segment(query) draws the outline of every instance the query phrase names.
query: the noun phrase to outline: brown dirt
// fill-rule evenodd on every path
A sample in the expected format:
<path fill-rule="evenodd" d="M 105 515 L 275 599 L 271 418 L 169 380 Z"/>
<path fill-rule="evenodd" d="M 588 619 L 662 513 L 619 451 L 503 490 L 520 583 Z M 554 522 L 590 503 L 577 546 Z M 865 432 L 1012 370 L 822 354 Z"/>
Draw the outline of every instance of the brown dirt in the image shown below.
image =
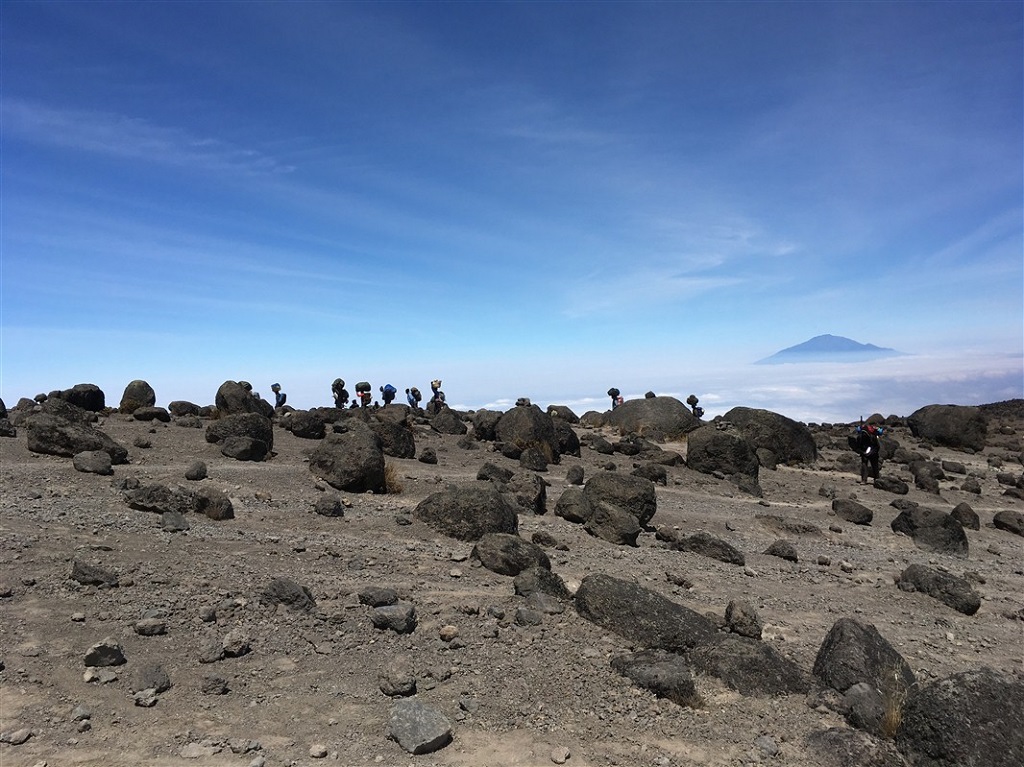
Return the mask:
<path fill-rule="evenodd" d="M 421 500 L 450 482 L 472 482 L 484 461 L 519 468 L 485 445 L 470 451 L 420 425 L 416 448 L 435 447 L 438 465 L 392 459 L 404 486 L 401 495 L 344 495 L 352 504 L 342 519 L 313 514 L 315 498 L 330 489 L 309 472 L 304 454 L 314 445 L 276 427 L 273 460 L 249 464 L 224 458 L 199 429 L 143 423 L 115 413 L 100 420 L 102 429 L 127 447 L 139 436 L 152 441 L 149 449 L 130 447 L 131 464 L 115 467 L 115 478 L 75 472 L 70 459 L 29 453 L 23 436 L 0 440 L 2 651 L 0 731 L 33 730 L 23 745 L 0 745 L 1 765 L 247 765 L 262 757 L 267 765 L 549 765 L 556 746 L 570 749 L 569 765 L 822 764 L 804 740 L 814 731 L 847 726 L 821 693 L 773 698 L 742 697 L 709 676 L 697 679 L 705 705 L 692 710 L 655 698 L 610 669 L 609 657 L 633 649 L 630 643 L 589 623 L 570 608 L 535 627 L 516 626 L 512 580 L 473 564 L 469 544 L 442 537 L 419 522 L 397 524 Z M 982 530 L 968 531 L 971 553 L 968 561 L 923 551 L 889 529 L 895 496 L 858 484 L 856 475 L 841 471 L 846 429 L 836 427 L 815 467 L 762 470 L 763 500 L 746 495 L 729 483 L 679 467 L 669 468 L 669 486 L 659 488 L 656 524 L 715 533 L 746 553 L 748 569 L 662 548 L 652 534 L 642 534 L 638 548 L 613 547 L 552 514 L 569 466 L 580 463 L 590 477 L 610 460 L 629 472 L 634 459 L 584 451 L 547 471 L 548 515 L 520 515 L 521 536 L 544 530 L 569 548 L 549 551 L 553 567 L 572 587 L 591 572 L 629 578 L 700 611 L 722 616 L 730 599 L 753 602 L 765 623 L 764 639 L 809 672 L 822 639 L 835 620 L 848 616 L 873 624 L 902 653 L 922 682 L 985 665 L 1018 673 L 1024 666 L 1024 539 L 991 527 L 993 513 L 1024 504 L 1003 494 L 988 459 L 1001 456 L 1005 470 L 1019 475 L 1024 419 L 1012 412 L 994 414 L 1015 433 L 999 434 L 982 455 L 932 448 L 928 454 L 961 462 L 981 477 L 981 496 L 957 490 L 957 478 L 942 483 L 941 498 L 912 489 L 908 498 L 947 510 L 966 500 L 982 518 Z M 219 523 L 192 515 L 188 533 L 164 533 L 158 515 L 129 509 L 114 484 L 126 478 L 188 486 L 183 470 L 196 457 L 208 463 L 210 484 L 230 494 L 237 518 Z M 410 756 L 385 735 L 392 702 L 379 691 L 378 674 L 396 656 L 409 660 L 419 678 L 419 698 L 442 709 L 455 726 L 453 743 L 432 755 Z M 983 604 L 976 616 L 963 616 L 929 597 L 899 591 L 892 578 L 912 562 L 978 573 Z M 416 606 L 420 626 L 408 636 L 375 630 L 355 594 L 369 585 L 391 586 Z M 83 655 L 91 645 L 109 635 L 119 639 L 127 660 L 109 685 L 83 681 Z M 262 605 L 258 596 L 273 577 L 287 577 L 311 589 L 319 609 L 308 615 Z M 160 663 L 174 684 L 151 709 L 133 705 L 133 676 L 147 663 Z M 197 648 L 236 627 L 250 635 L 252 652 L 203 665 Z M 836 519 L 821 486 L 859 499 L 876 513 L 872 526 L 862 528 Z M 116 588 L 83 587 L 68 577 L 75 559 L 114 570 L 122 584 Z M 821 535 L 782 535 L 757 514 L 779 515 L 819 526 Z M 801 559 L 797 565 L 760 553 L 779 536 L 794 540 Z M 133 628 L 146 615 L 166 620 L 166 636 L 140 637 Z M 200 612 L 232 599 L 239 603 L 234 613 L 205 624 Z M 201 694 L 202 679 L 222 676 L 231 690 L 225 695 Z M 90 729 L 82 731 L 72 712 L 80 704 L 91 710 Z M 782 752 L 771 758 L 754 743 L 765 734 Z M 460 631 L 455 648 L 438 637 L 446 623 Z M 889 437 L 921 449 L 906 429 L 894 428 Z M 692 589 L 672 585 L 666 572 L 688 576 Z M 882 470 L 912 481 L 905 467 L 890 462 Z M 189 745 L 207 746 L 208 757 L 186 759 Z M 310 756 L 313 743 L 327 746 L 327 760 Z"/>

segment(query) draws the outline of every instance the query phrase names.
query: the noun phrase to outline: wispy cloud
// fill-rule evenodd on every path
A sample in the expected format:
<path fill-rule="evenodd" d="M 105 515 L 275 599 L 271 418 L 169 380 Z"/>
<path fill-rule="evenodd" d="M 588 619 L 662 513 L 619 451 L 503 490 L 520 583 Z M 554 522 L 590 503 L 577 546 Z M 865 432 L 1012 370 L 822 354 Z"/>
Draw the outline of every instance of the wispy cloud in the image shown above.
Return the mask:
<path fill-rule="evenodd" d="M 32 102 L 7 99 L 3 102 L 2 113 L 4 132 L 7 137 L 79 151 L 215 172 L 232 171 L 247 174 L 273 174 L 291 172 L 294 168 L 256 150 L 238 146 L 220 139 L 194 135 L 183 129 L 158 125 L 144 119 L 105 112 L 58 109 Z"/>
<path fill-rule="evenodd" d="M 589 275 L 575 282 L 566 298 L 564 313 L 569 317 L 574 318 L 609 312 L 623 308 L 658 305 L 688 300 L 713 290 L 738 285 L 742 280 L 729 277 L 705 277 L 689 275 L 668 267 L 662 268 L 642 268 L 620 273 L 604 272 Z"/>

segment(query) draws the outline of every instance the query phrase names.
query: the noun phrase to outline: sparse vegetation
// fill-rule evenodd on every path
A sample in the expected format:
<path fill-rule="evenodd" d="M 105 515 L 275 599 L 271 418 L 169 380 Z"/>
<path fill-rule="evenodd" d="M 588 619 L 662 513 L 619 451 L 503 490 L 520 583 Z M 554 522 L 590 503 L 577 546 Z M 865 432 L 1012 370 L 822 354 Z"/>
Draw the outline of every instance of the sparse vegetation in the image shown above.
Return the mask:
<path fill-rule="evenodd" d="M 401 494 L 403 491 L 403 486 L 397 470 L 393 464 L 386 464 L 384 470 L 384 488 L 386 494 Z"/>
<path fill-rule="evenodd" d="M 884 736 L 890 739 L 894 738 L 901 724 L 909 691 L 908 687 L 903 678 L 898 667 L 894 665 L 886 669 L 885 682 L 880 691 L 883 697 L 884 711 L 881 721 L 881 729 Z"/>

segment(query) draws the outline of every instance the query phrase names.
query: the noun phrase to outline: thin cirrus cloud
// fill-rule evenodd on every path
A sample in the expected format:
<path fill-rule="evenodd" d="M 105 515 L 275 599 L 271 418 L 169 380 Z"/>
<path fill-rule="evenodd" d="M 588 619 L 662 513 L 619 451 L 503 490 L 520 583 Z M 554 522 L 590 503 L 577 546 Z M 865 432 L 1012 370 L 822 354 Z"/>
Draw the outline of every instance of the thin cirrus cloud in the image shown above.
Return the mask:
<path fill-rule="evenodd" d="M 117 157 L 199 169 L 214 172 L 233 171 L 252 174 L 289 173 L 294 168 L 256 150 L 239 147 L 218 139 L 196 136 L 178 128 L 160 126 L 144 119 L 100 111 L 59 109 L 28 101 L 6 100 L 3 106 L 3 126 L 8 136 L 41 144 Z"/>

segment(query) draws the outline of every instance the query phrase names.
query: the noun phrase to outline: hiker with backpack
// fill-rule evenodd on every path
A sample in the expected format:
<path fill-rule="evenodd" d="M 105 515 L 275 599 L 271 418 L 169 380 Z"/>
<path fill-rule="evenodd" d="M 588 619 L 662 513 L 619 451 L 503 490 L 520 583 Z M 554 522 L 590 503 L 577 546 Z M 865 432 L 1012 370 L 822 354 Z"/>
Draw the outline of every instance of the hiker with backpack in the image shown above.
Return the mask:
<path fill-rule="evenodd" d="M 422 396 L 418 388 L 414 387 L 406 388 L 405 392 L 407 396 L 407 401 L 410 407 L 414 409 L 418 409 L 420 405 L 418 404 L 422 401 Z"/>
<path fill-rule="evenodd" d="M 385 408 L 395 399 L 397 392 L 396 388 L 390 383 L 380 387 L 380 390 L 384 404 Z"/>
<path fill-rule="evenodd" d="M 431 382 L 432 397 L 428 405 L 427 409 L 430 414 L 435 415 L 441 411 L 446 406 L 445 401 L 445 395 L 441 388 L 442 383 L 441 379 L 436 379 Z"/>
<path fill-rule="evenodd" d="M 608 390 L 607 395 L 611 397 L 611 405 L 613 411 L 618 405 L 622 403 L 622 398 L 618 389 L 613 387 Z"/>
<path fill-rule="evenodd" d="M 871 423 L 866 424 L 862 421 L 856 430 L 855 434 L 848 437 L 848 442 L 851 448 L 861 456 L 861 484 L 867 484 L 868 475 L 873 479 L 878 479 L 879 475 L 880 451 L 879 435 L 884 431 L 881 427 Z"/>
<path fill-rule="evenodd" d="M 281 389 L 281 385 L 279 383 L 275 383 L 270 387 L 275 396 L 275 408 L 279 408 L 285 405 L 287 396 Z"/>
<path fill-rule="evenodd" d="M 345 388 L 345 382 L 340 378 L 336 378 L 332 384 L 331 388 L 336 408 L 345 408 L 349 400 L 349 394 Z"/>
<path fill-rule="evenodd" d="M 356 384 L 355 389 L 360 406 L 360 407 L 365 408 L 369 406 L 372 400 L 372 388 L 369 382 L 361 381 Z"/>

